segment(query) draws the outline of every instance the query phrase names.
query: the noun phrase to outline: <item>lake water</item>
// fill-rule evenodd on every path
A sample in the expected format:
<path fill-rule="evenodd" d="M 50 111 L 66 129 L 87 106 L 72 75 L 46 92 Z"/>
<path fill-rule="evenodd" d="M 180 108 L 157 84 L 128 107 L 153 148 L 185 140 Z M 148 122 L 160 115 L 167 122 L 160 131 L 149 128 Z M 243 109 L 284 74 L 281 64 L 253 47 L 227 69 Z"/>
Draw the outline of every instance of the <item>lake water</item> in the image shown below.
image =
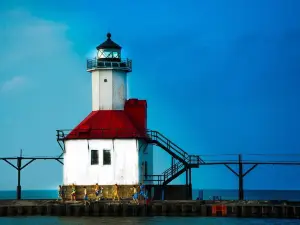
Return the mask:
<path fill-rule="evenodd" d="M 66 217 L 18 217 L 12 218 L 6 217 L 0 218 L 0 224 L 3 225 L 69 225 L 132 225 L 138 224 L 149 225 L 177 225 L 188 224 L 192 225 L 196 224 L 207 225 L 284 225 L 293 225 L 300 224 L 299 220 L 272 219 L 261 219 L 227 218 L 206 218 L 184 217 L 150 217 L 144 218 L 130 217 L 118 217 L 114 218 L 104 217 L 87 217 L 76 218 L 74 217 L 70 218 Z"/>

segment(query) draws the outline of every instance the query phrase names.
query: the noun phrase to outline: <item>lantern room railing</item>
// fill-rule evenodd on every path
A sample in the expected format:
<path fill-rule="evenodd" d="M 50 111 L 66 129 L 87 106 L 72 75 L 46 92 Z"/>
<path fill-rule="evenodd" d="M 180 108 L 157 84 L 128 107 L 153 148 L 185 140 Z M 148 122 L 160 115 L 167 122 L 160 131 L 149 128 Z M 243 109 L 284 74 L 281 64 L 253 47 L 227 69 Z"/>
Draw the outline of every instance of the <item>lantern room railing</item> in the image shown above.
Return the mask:
<path fill-rule="evenodd" d="M 132 71 L 132 60 L 128 59 L 113 60 L 110 58 L 106 58 L 108 59 L 103 58 L 99 59 L 95 58 L 93 59 L 87 59 L 87 69 L 88 71 L 96 69 L 110 69 L 110 68 L 114 69 L 118 69 L 130 72 Z"/>
<path fill-rule="evenodd" d="M 59 141 L 63 141 L 69 139 L 96 139 L 100 138 L 101 139 L 122 138 L 127 138 L 125 137 L 131 138 L 135 137 L 136 138 L 146 138 L 147 136 L 146 130 L 144 133 L 137 131 L 134 129 L 126 129 L 122 128 L 114 129 L 97 129 L 81 128 L 79 129 L 75 129 L 71 130 L 65 129 L 67 130 L 57 130 L 57 140 Z"/>

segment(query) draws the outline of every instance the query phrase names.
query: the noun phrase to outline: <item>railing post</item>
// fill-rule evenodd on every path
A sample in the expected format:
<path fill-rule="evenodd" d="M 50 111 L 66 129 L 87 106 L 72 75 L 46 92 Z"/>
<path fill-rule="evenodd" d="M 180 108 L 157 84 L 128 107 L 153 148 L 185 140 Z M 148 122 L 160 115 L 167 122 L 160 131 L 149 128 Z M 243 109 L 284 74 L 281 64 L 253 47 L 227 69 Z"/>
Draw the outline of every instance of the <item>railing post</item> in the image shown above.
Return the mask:
<path fill-rule="evenodd" d="M 243 167 L 242 156 L 240 153 L 238 156 L 239 167 L 239 171 L 238 175 L 239 179 L 239 200 L 244 200 L 244 194 L 243 179 Z"/>
<path fill-rule="evenodd" d="M 172 157 L 171 165 L 172 171 L 172 176 L 174 173 L 174 158 Z"/>
<path fill-rule="evenodd" d="M 17 193 L 17 200 L 20 200 L 21 198 L 21 175 L 22 159 L 21 157 L 17 157 L 17 166 L 18 178 Z"/>
<path fill-rule="evenodd" d="M 193 169 L 189 168 L 189 200 L 192 200 L 192 170 Z"/>
<path fill-rule="evenodd" d="M 186 192 L 186 200 L 190 199 L 189 198 L 189 187 L 188 183 L 189 179 L 189 173 L 187 172 L 189 172 L 187 167 L 185 167 L 186 169 L 186 186 L 185 184 Z"/>

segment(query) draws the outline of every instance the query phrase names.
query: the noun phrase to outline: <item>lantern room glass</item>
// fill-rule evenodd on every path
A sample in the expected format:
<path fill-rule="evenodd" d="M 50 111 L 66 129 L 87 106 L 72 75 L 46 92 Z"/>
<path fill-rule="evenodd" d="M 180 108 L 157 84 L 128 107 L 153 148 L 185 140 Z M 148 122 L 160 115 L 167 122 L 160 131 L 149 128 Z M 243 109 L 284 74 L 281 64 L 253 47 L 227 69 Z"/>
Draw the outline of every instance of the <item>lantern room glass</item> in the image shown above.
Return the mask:
<path fill-rule="evenodd" d="M 118 59 L 122 58 L 120 56 L 120 50 L 114 49 L 99 49 L 98 51 L 97 58 L 100 59 L 106 59 L 104 58 L 111 59 Z"/>

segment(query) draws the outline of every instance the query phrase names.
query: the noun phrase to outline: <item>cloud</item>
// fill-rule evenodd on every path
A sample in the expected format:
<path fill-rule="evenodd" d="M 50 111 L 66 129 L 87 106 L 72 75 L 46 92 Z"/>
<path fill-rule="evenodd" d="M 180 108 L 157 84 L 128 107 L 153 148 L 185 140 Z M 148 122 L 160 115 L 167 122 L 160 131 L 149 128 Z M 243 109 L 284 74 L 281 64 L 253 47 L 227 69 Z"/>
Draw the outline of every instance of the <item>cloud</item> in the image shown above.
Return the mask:
<path fill-rule="evenodd" d="M 78 104 L 88 111 L 90 109 L 88 100 L 90 100 L 90 76 L 87 75 L 85 69 L 85 60 L 84 56 L 80 57 L 74 49 L 73 43 L 71 42 L 67 32 L 69 28 L 66 24 L 37 17 L 25 10 L 16 9 L 18 10 L 7 11 L 0 14 L 0 28 L 1 32 L 0 39 L 0 56 L 1 60 L 0 65 L 0 91 L 8 93 L 5 95 L 0 95 L 0 104 L 7 104 L 5 114 L 3 116 L 4 111 L 0 111 L 1 116 L 0 125 L 3 121 L 8 120 L 13 116 L 14 118 L 19 117 L 11 112 L 22 112 L 22 116 L 38 118 L 43 119 L 40 115 L 49 116 L 49 121 L 53 120 L 55 123 L 44 125 L 44 129 L 52 132 L 67 122 L 66 126 L 73 126 L 74 122 L 73 118 L 61 120 L 59 118 L 68 116 L 62 114 L 75 111 L 74 117 L 82 118 L 82 111 L 77 110 Z M 24 91 L 17 96 L 7 94 L 26 87 L 26 92 Z M 12 97 L 18 104 L 13 104 L 7 100 Z M 30 107 L 24 107 L 29 104 L 33 105 Z M 38 121 L 35 126 L 38 130 Z M 27 121 L 22 121 L 18 126 Z M 45 123 L 40 120 L 40 124 Z"/>
<path fill-rule="evenodd" d="M 0 87 L 0 91 L 3 92 L 12 91 L 16 89 L 22 88 L 26 83 L 26 78 L 22 76 L 16 76 L 12 78 L 11 79 L 4 82 Z"/>
<path fill-rule="evenodd" d="M 25 10 L 14 10 L 0 14 L 0 28 L 1 32 L 0 39 L 0 48 L 1 46 L 0 56 L 1 60 L 0 65 L 0 74 L 6 74 L 0 77 L 0 83 L 4 82 L 17 74 L 30 74 L 27 78 L 39 84 L 41 89 L 52 89 L 52 91 L 62 85 L 57 79 L 68 79 L 72 77 L 71 85 L 75 83 L 81 72 L 84 72 L 84 68 L 81 67 L 84 63 L 73 49 L 73 45 L 67 36 L 68 26 L 65 24 L 36 17 Z M 42 83 L 46 83 L 49 85 L 43 86 Z"/>
<path fill-rule="evenodd" d="M 0 59 L 0 128 L 0 134 L 3 140 L 1 144 L 4 150 L 0 152 L 2 156 L 17 155 L 20 148 L 27 149 L 27 154 L 31 156 L 51 156 L 60 154 L 60 149 L 55 140 L 56 129 L 71 128 L 89 113 L 90 107 L 90 78 L 85 71 L 85 58 L 78 56 L 67 32 L 69 28 L 66 24 L 37 17 L 25 10 L 18 10 L 0 12 Z M 28 167 L 21 185 L 32 189 L 49 187 L 60 179 L 61 169 L 56 163 L 42 164 L 34 163 Z M 31 174 L 37 180 L 42 179 L 46 175 L 39 171 L 54 171 L 43 184 L 32 183 Z M 0 170 L 7 174 L 12 169 L 1 163 Z M 8 189 L 13 188 L 12 181 L 0 188 Z M 37 139 L 31 136 L 37 132 L 42 132 Z M 14 93 L 22 88 L 22 93 L 14 94 Z"/>

